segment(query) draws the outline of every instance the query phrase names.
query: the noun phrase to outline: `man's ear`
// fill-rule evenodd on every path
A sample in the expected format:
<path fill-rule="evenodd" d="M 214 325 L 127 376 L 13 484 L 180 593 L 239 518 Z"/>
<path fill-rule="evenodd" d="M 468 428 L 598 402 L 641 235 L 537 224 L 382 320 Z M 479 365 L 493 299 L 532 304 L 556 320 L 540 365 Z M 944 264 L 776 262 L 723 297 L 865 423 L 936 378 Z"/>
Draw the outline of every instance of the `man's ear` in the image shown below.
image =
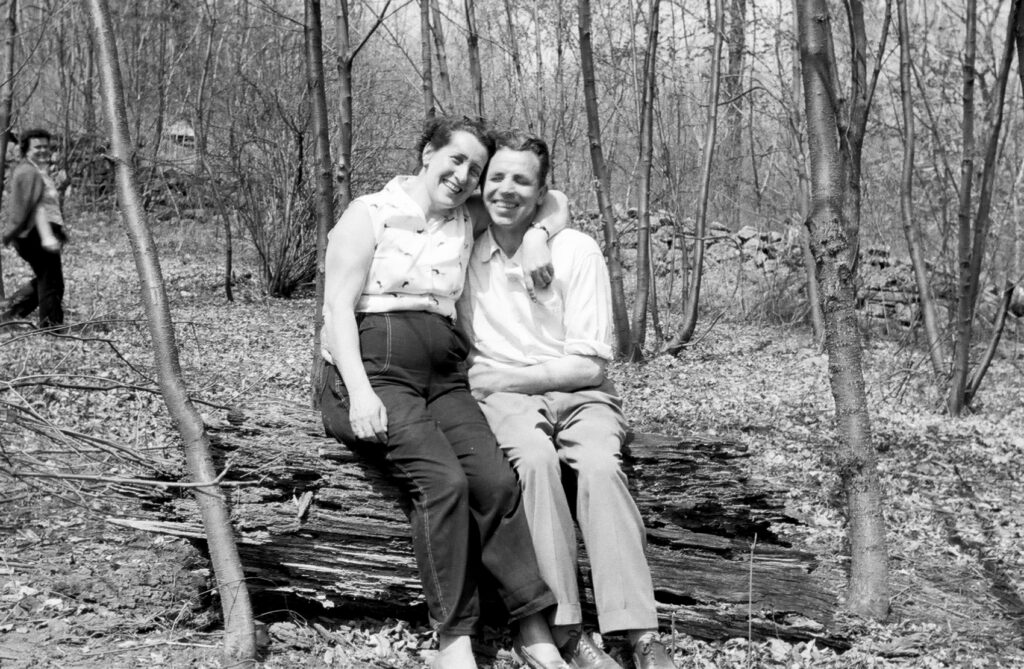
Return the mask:
<path fill-rule="evenodd" d="M 544 204 L 546 197 L 548 193 L 548 187 L 546 184 L 541 186 L 539 190 L 539 194 L 537 204 L 538 208 Z"/>

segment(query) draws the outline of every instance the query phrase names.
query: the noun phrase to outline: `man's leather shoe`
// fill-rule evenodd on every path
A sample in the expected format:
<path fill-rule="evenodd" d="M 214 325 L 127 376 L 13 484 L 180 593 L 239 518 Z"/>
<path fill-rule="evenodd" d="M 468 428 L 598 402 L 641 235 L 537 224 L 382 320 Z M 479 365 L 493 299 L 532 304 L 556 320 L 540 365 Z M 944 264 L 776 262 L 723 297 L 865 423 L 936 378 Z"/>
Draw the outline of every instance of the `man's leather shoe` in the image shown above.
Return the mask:
<path fill-rule="evenodd" d="M 582 633 L 564 646 L 561 650 L 563 657 L 572 669 L 622 669 L 621 665 L 616 662 L 595 644 L 590 634 Z"/>
<path fill-rule="evenodd" d="M 653 634 L 645 635 L 635 644 L 633 652 L 633 659 L 636 669 L 675 669 L 675 665 L 666 648 Z"/>

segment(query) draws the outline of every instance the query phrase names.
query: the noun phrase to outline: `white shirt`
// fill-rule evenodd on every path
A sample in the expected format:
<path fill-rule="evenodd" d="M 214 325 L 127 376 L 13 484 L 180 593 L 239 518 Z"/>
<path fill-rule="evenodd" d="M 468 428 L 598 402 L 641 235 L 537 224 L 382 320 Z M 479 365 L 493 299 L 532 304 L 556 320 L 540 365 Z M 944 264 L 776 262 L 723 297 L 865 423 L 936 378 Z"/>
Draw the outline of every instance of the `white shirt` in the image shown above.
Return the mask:
<path fill-rule="evenodd" d="M 549 241 L 555 278 L 547 288 L 535 290 L 537 301 L 532 301 L 526 289 L 521 260 L 521 248 L 510 258 L 500 249 L 489 230 L 479 237 L 471 256 L 464 294 L 458 304 L 460 321 L 473 342 L 472 363 L 499 367 L 529 366 L 573 354 L 613 359 L 613 336 L 610 284 L 603 255 L 594 238 L 576 230 L 566 229 Z"/>

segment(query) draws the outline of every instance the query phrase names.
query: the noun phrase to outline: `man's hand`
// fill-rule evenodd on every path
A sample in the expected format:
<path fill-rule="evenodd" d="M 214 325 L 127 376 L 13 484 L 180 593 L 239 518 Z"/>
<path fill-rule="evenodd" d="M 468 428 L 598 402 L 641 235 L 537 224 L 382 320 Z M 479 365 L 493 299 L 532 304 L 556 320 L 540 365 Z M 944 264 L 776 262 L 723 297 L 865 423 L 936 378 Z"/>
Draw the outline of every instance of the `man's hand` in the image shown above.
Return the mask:
<path fill-rule="evenodd" d="M 51 253 L 56 253 L 60 252 L 62 245 L 59 239 L 53 236 L 41 239 L 41 245 L 44 250 Z"/>
<path fill-rule="evenodd" d="M 473 365 L 468 372 L 469 383 L 474 399 L 481 400 L 494 393 L 507 390 L 506 385 L 508 378 L 508 370 L 501 370 L 481 365 Z"/>
<path fill-rule="evenodd" d="M 370 390 L 363 393 L 351 394 L 349 415 L 350 425 L 356 438 L 366 441 L 386 443 L 387 439 L 387 410 L 374 391 Z"/>
<path fill-rule="evenodd" d="M 532 299 L 535 299 L 534 292 L 535 288 L 546 288 L 551 282 L 554 276 L 554 269 L 552 263 L 550 249 L 548 245 L 547 232 L 540 228 L 531 228 L 525 233 L 522 244 L 522 259 L 526 288 Z"/>

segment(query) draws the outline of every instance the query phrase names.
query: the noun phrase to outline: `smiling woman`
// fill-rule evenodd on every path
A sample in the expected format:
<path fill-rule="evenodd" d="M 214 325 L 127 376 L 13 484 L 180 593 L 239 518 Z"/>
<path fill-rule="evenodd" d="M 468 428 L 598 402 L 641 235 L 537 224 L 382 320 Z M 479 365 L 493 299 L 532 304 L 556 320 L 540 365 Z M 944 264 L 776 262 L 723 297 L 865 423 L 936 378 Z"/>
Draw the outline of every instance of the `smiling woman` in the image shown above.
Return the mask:
<path fill-rule="evenodd" d="M 397 176 L 381 191 L 355 200 L 329 235 L 326 264 L 321 405 L 326 432 L 351 448 L 369 466 L 384 467 L 400 484 L 411 520 L 414 550 L 432 625 L 439 634 L 441 651 L 432 666 L 447 669 L 474 669 L 470 638 L 479 622 L 478 581 L 485 569 L 493 576 L 512 620 L 537 618 L 556 601 L 539 574 L 516 480 L 469 389 L 463 364 L 469 348 L 464 336 L 455 326 L 455 303 L 461 294 L 475 233 L 488 225 L 482 208 L 465 206 L 477 189 L 495 145 L 481 120 L 437 118 L 427 124 L 416 150 L 421 167 L 415 176 Z M 545 667 L 564 667 L 549 636 L 532 640 L 531 652 L 553 659 Z M 524 253 L 541 251 L 544 266 L 549 262 L 545 231 L 535 230 L 532 250 L 524 242 Z M 564 227 L 567 211 L 558 210 L 552 227 Z"/>

